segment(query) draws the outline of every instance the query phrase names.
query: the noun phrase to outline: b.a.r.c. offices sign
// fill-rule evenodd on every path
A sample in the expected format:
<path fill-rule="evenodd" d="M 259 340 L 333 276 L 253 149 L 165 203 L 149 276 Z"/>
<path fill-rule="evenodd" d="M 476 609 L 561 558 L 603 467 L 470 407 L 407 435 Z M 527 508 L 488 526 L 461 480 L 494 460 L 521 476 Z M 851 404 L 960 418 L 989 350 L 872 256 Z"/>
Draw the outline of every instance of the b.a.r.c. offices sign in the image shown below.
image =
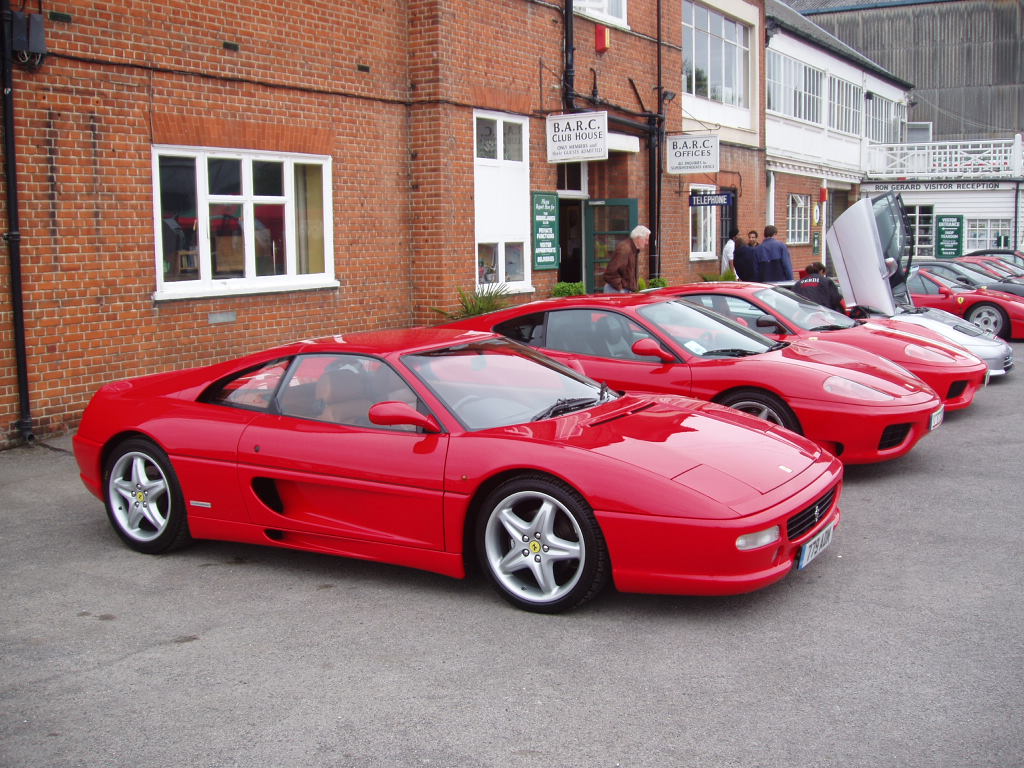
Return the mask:
<path fill-rule="evenodd" d="M 718 173 L 720 166 L 719 136 L 715 135 L 666 135 L 666 172 L 670 174 L 701 173 Z"/>
<path fill-rule="evenodd" d="M 577 162 L 592 160 L 606 160 L 608 156 L 608 127 L 607 112 L 595 112 L 549 115 L 546 122 L 547 150 L 548 163 Z"/>

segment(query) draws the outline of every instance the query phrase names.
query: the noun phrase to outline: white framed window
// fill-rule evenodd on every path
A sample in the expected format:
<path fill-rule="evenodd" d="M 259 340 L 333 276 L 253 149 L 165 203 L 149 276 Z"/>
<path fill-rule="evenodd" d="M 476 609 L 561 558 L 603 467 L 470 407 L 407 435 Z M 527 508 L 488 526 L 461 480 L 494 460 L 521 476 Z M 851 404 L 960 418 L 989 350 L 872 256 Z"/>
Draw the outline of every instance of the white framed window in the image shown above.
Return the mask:
<path fill-rule="evenodd" d="M 865 133 L 869 140 L 878 143 L 901 143 L 906 130 L 906 104 L 899 103 L 868 91 L 865 95 L 866 105 L 866 121 Z"/>
<path fill-rule="evenodd" d="M 157 300 L 320 288 L 338 285 L 334 275 L 331 191 L 331 157 L 323 156 L 159 145 L 152 148 L 157 289 L 153 297 Z"/>
<path fill-rule="evenodd" d="M 822 107 L 825 72 L 776 51 L 770 50 L 766 54 L 767 82 L 767 110 L 809 122 L 819 124 L 823 122 L 823 112 Z"/>
<path fill-rule="evenodd" d="M 829 76 L 829 128 L 851 135 L 861 135 L 861 118 L 863 99 L 863 90 L 861 86 L 834 76 Z"/>
<path fill-rule="evenodd" d="M 683 45 L 684 59 L 683 92 L 721 103 L 744 108 L 748 106 L 749 94 L 748 78 L 750 57 L 749 45 L 750 27 L 705 6 L 685 0 L 683 6 Z"/>
<path fill-rule="evenodd" d="M 1011 219 L 967 219 L 965 225 L 966 229 L 964 247 L 964 253 L 976 250 L 999 247 L 1009 247 L 1011 232 Z"/>
<path fill-rule="evenodd" d="M 527 118 L 503 113 L 476 111 L 474 115 L 474 176 L 476 253 L 475 276 L 477 287 L 503 283 L 512 292 L 532 291 L 529 170 L 529 122 Z"/>
<path fill-rule="evenodd" d="M 690 261 L 696 261 L 717 260 L 716 246 L 717 240 L 717 206 L 690 206 Z M 714 194 L 717 190 L 716 186 L 691 185 L 690 190 L 691 194 Z"/>
<path fill-rule="evenodd" d="M 627 0 L 574 0 L 574 11 L 600 21 L 628 29 L 627 18 Z"/>
<path fill-rule="evenodd" d="M 810 195 L 789 194 L 788 201 L 787 239 L 789 244 L 806 244 L 810 242 L 810 230 L 811 210 Z"/>
<path fill-rule="evenodd" d="M 913 254 L 914 258 L 930 259 L 934 257 L 934 207 L 930 205 L 906 205 L 905 209 L 912 231 L 914 239 L 914 249 Z"/>

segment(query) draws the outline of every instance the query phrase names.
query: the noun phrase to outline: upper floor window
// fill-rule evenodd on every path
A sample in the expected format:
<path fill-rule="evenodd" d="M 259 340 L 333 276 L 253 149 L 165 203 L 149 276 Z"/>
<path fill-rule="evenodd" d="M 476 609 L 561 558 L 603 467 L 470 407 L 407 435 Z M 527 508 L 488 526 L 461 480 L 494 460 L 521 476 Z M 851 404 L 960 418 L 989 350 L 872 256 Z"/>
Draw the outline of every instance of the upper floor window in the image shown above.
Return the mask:
<path fill-rule="evenodd" d="M 328 157 L 214 149 L 163 147 L 153 149 L 154 203 L 157 261 L 157 299 L 319 287 L 334 283 L 334 274 L 330 196 L 330 161 Z"/>
<path fill-rule="evenodd" d="M 718 102 L 739 107 L 748 107 L 748 94 L 749 50 L 750 28 L 707 7 L 685 0 L 683 6 L 684 92 Z"/>
<path fill-rule="evenodd" d="M 477 287 L 500 283 L 515 291 L 531 290 L 529 162 L 529 124 L 526 118 L 509 114 L 479 111 L 474 115 L 475 135 L 474 194 L 475 210 L 476 253 L 475 272 Z"/>
<path fill-rule="evenodd" d="M 813 123 L 822 123 L 822 106 L 824 72 L 770 49 L 767 53 L 767 106 L 768 110 Z"/>
<path fill-rule="evenodd" d="M 901 142 L 905 133 L 906 119 L 906 105 L 883 97 L 875 93 L 868 92 L 865 96 L 866 102 L 866 135 L 869 140 L 879 143 L 897 143 Z"/>
<path fill-rule="evenodd" d="M 574 8 L 576 12 L 623 27 L 627 26 L 627 0 L 574 0 Z"/>
<path fill-rule="evenodd" d="M 861 114 L 863 99 L 862 88 L 858 85 L 834 76 L 829 76 L 829 127 L 837 131 L 858 136 L 861 134 Z"/>

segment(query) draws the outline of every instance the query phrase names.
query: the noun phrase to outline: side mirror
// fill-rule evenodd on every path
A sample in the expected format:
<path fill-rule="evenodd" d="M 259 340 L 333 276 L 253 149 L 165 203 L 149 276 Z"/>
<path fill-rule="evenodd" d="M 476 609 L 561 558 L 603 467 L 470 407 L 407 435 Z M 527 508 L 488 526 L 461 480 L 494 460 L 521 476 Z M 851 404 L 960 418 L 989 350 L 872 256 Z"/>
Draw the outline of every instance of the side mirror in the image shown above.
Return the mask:
<path fill-rule="evenodd" d="M 372 405 L 369 410 L 369 419 L 371 423 L 383 426 L 411 426 L 420 427 L 429 433 L 438 433 L 442 430 L 436 420 L 430 415 L 421 413 L 408 403 L 397 401 L 386 401 Z"/>
<path fill-rule="evenodd" d="M 947 297 L 952 296 L 953 292 L 948 286 L 944 285 L 938 285 L 939 292 L 943 297 Z"/>
<path fill-rule="evenodd" d="M 781 333 L 782 330 L 777 320 L 770 315 L 764 314 L 757 318 L 755 325 L 758 330 L 765 331 L 772 333 Z"/>
<path fill-rule="evenodd" d="M 646 337 L 637 341 L 632 345 L 631 350 L 635 355 L 645 357 L 656 357 L 664 362 L 675 362 L 675 356 L 666 350 L 654 339 L 650 337 Z"/>

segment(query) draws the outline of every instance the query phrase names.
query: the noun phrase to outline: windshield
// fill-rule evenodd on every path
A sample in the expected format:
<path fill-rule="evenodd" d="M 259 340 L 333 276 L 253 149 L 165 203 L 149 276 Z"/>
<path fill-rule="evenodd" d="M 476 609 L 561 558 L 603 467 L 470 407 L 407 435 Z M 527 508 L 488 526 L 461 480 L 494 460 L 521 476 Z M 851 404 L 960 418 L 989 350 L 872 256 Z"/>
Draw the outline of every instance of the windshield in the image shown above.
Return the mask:
<path fill-rule="evenodd" d="M 702 357 L 733 357 L 760 354 L 776 347 L 777 343 L 730 320 L 683 300 L 672 300 L 640 307 L 638 314 L 691 354 Z"/>
<path fill-rule="evenodd" d="M 800 296 L 786 289 L 776 287 L 766 289 L 754 295 L 792 324 L 804 330 L 829 330 L 849 328 L 856 325 L 855 321 L 843 314 Z"/>
<path fill-rule="evenodd" d="M 964 286 L 954 281 L 926 269 L 926 267 L 922 270 L 927 273 L 930 279 L 934 282 L 948 289 L 953 293 L 969 292 L 974 289 Z M 936 290 L 928 291 L 923 279 L 918 269 L 914 269 L 911 274 L 915 287 L 921 287 L 915 292 L 922 293 L 936 293 Z"/>
<path fill-rule="evenodd" d="M 503 339 L 490 340 L 402 356 L 402 361 L 441 401 L 466 429 L 475 430 L 514 425 L 558 416 L 616 398 L 618 394 L 551 359 L 522 345 Z"/>

